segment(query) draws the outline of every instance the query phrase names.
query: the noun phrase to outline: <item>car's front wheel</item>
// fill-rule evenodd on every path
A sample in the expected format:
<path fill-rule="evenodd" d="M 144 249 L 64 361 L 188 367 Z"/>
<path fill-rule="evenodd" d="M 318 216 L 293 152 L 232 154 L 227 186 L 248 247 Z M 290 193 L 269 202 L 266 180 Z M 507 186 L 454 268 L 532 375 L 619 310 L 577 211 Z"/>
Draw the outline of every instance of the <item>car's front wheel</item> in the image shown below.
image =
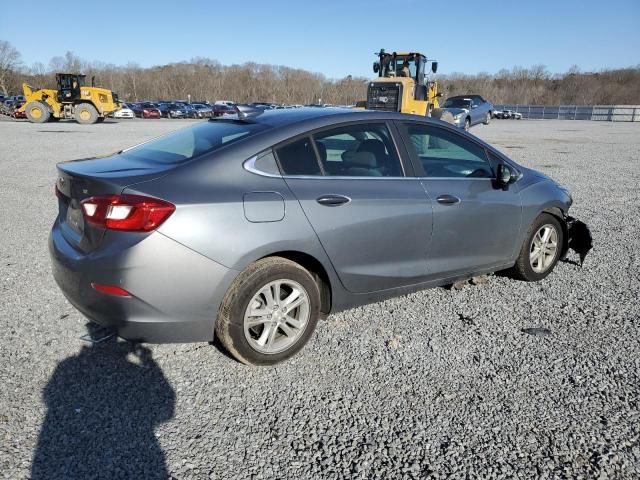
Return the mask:
<path fill-rule="evenodd" d="M 314 332 L 320 313 L 320 291 L 318 285 L 311 274 L 299 264 L 281 257 L 269 257 L 258 261 L 248 267 L 235 279 L 226 294 L 220 309 L 216 324 L 216 335 L 227 350 L 237 359 L 245 364 L 258 365 L 271 365 L 288 359 L 301 350 Z"/>
<path fill-rule="evenodd" d="M 559 260 L 563 245 L 564 238 L 563 230 L 559 220 L 555 217 L 549 214 L 543 213 L 534 221 L 530 228 L 517 260 L 513 268 L 513 272 L 517 278 L 527 281 L 538 281 L 543 279 L 550 274 Z"/>
<path fill-rule="evenodd" d="M 489 124 L 491 120 L 491 113 L 489 112 L 487 112 L 485 120 L 483 123 L 485 124 L 483 125 L 489 125 Z"/>
<path fill-rule="evenodd" d="M 464 123 L 464 127 L 463 127 L 465 131 L 469 131 L 469 130 L 471 126 L 471 122 L 469 118 L 466 118 Z"/>

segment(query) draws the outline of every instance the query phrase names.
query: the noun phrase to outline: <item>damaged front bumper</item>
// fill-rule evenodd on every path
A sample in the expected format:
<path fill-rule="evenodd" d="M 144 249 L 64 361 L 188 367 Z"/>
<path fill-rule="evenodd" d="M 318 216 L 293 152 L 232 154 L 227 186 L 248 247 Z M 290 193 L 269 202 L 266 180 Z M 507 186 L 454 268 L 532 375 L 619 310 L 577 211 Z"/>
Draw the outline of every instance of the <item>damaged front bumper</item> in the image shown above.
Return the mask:
<path fill-rule="evenodd" d="M 565 221 L 567 232 L 567 241 L 565 244 L 565 250 L 563 253 L 563 258 L 566 257 L 569 250 L 573 250 L 579 255 L 580 261 L 580 265 L 582 266 L 587 255 L 593 247 L 593 239 L 589 227 L 583 222 L 571 216 L 566 216 Z"/>

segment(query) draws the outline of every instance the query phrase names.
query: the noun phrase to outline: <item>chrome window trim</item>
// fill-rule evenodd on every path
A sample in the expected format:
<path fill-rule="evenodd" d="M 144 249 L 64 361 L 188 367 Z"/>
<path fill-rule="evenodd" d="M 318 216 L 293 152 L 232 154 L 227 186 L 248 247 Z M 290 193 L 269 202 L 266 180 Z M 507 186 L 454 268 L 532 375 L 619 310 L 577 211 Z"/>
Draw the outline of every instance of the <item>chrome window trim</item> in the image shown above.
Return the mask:
<path fill-rule="evenodd" d="M 283 175 L 282 178 L 289 179 L 320 180 L 374 180 L 378 181 L 385 180 L 419 180 L 419 177 L 410 177 L 402 176 L 404 177 L 364 176 L 326 176 L 292 175 Z"/>
<path fill-rule="evenodd" d="M 258 159 L 258 155 L 254 155 L 254 156 L 246 160 L 243 164 L 243 168 L 247 171 L 254 174 L 266 177 L 273 178 L 283 178 L 282 174 L 273 174 L 262 171 L 256 168 L 255 164 Z"/>
<path fill-rule="evenodd" d="M 267 173 L 260 170 L 255 167 L 255 163 L 258 159 L 258 155 L 254 155 L 243 163 L 243 168 L 248 172 L 265 177 L 274 178 L 292 179 L 313 180 L 372 180 L 376 181 L 391 180 L 401 180 L 405 181 L 410 180 L 416 181 L 425 180 L 453 180 L 494 181 L 496 178 L 480 178 L 458 177 L 418 177 L 400 176 L 388 177 L 366 176 L 333 176 L 311 175 L 279 175 Z"/>

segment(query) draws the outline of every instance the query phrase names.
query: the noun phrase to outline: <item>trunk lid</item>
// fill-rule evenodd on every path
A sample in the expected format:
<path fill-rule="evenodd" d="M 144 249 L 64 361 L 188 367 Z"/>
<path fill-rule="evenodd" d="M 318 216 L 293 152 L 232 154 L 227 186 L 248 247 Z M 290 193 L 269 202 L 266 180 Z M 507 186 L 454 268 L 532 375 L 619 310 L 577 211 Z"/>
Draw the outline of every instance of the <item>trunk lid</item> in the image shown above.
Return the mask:
<path fill-rule="evenodd" d="M 122 155 L 114 155 L 108 157 L 87 159 L 61 163 L 57 165 L 56 187 L 58 191 L 58 219 L 63 236 L 72 245 L 84 253 L 92 251 L 99 247 L 106 229 L 88 223 L 84 221 L 81 205 L 81 201 L 87 198 L 100 195 L 121 194 L 125 188 L 134 184 L 158 178 L 176 165 L 169 164 L 159 164 Z"/>

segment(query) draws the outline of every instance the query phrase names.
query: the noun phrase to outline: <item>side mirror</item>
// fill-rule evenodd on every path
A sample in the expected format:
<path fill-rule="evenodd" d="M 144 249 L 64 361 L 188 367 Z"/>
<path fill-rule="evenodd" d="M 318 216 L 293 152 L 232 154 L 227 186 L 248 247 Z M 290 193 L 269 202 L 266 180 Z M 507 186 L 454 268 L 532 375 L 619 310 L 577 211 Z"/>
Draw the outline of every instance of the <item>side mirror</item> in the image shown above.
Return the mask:
<path fill-rule="evenodd" d="M 518 177 L 516 172 L 507 165 L 501 162 L 497 167 L 497 181 L 501 186 L 505 186 L 516 181 Z"/>
<path fill-rule="evenodd" d="M 374 62 L 373 65 L 373 71 L 374 73 L 378 73 L 380 69 L 380 63 L 378 62 Z"/>
<path fill-rule="evenodd" d="M 433 60 L 431 68 L 433 74 L 434 72 L 434 75 L 437 71 L 438 66 L 438 62 Z"/>

